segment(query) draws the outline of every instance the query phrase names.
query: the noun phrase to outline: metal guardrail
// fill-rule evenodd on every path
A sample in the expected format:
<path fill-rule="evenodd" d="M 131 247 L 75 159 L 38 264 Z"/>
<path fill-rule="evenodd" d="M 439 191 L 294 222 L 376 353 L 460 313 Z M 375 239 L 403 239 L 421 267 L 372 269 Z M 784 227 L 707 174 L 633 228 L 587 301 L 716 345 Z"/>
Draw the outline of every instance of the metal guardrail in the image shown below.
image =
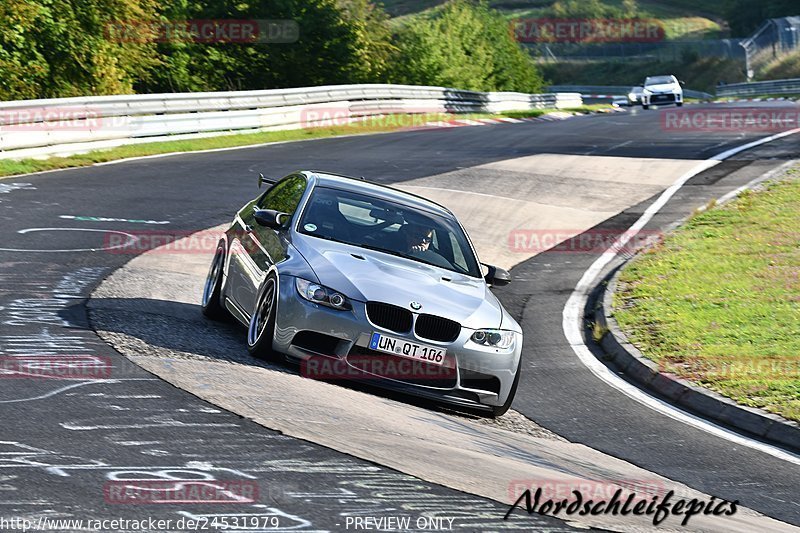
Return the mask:
<path fill-rule="evenodd" d="M 603 86 L 581 85 L 551 85 L 548 90 L 554 92 L 575 92 L 579 93 L 585 98 L 592 95 L 611 96 L 623 96 L 628 94 L 632 87 L 630 86 Z M 713 95 L 705 92 L 688 89 L 683 89 L 684 97 L 705 100 L 713 98 Z"/>
<path fill-rule="evenodd" d="M 800 94 L 800 78 L 790 79 L 774 80 L 758 82 L 740 83 L 717 86 L 717 96 L 722 96 L 726 97 L 739 96 L 773 95 L 792 94 Z"/>
<path fill-rule="evenodd" d="M 464 113 L 577 107 L 583 104 L 580 94 L 531 94 L 507 92 L 487 93 L 436 87 L 378 84 L 365 84 L 254 91 L 107 96 L 0 102 L 0 159 L 35 157 L 78 152 L 140 142 L 320 126 L 353 122 L 361 117 L 399 113 Z"/>

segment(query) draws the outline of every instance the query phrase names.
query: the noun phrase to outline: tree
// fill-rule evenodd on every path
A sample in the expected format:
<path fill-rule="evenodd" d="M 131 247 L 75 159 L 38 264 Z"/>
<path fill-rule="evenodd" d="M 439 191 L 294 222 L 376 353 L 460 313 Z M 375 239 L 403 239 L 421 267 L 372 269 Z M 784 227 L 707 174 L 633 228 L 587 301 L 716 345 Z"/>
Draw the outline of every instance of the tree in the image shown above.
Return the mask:
<path fill-rule="evenodd" d="M 109 40 L 106 35 L 111 20 L 143 20 L 151 18 L 155 12 L 155 0 L 0 0 L 0 96 L 3 99 L 38 98 L 125 93 L 132 91 L 134 81 L 144 76 L 157 63 L 152 44 Z"/>
<path fill-rule="evenodd" d="M 489 91 L 504 90 L 528 92 L 536 92 L 541 90 L 543 82 L 533 63 L 531 56 L 515 40 L 508 21 L 484 3 L 475 4 L 467 0 L 454 0 L 429 13 L 419 16 L 399 30 L 396 39 L 398 53 L 391 75 L 393 81 L 411 84 L 436 85 L 464 89 Z"/>
<path fill-rule="evenodd" d="M 203 43 L 180 41 L 160 43 L 158 48 L 162 63 L 169 68 L 157 68 L 150 79 L 138 86 L 141 91 L 245 90 L 377 81 L 383 76 L 392 49 L 386 15 L 366 0 L 255 0 L 248 2 L 221 0 L 173 0 L 165 5 L 161 15 L 167 20 L 221 19 L 238 20 L 284 20 L 296 22 L 299 29 L 297 41 L 287 43 L 220 43 Z"/>
<path fill-rule="evenodd" d="M 758 28 L 766 19 L 798 15 L 798 0 L 733 0 L 726 11 L 726 18 L 731 28 L 732 35 L 738 37 L 746 37 Z"/>

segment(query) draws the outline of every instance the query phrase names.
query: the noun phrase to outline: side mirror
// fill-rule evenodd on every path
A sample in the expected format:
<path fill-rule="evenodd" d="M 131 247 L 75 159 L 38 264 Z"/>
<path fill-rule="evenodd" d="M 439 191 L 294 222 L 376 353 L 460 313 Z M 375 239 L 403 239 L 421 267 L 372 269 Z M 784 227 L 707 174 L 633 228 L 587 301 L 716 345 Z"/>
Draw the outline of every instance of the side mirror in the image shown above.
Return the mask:
<path fill-rule="evenodd" d="M 679 80 L 679 84 L 682 86 L 686 85 L 685 84 L 685 81 L 681 80 Z"/>
<path fill-rule="evenodd" d="M 254 209 L 254 218 L 259 225 L 275 229 L 284 229 L 284 223 L 290 218 L 289 214 L 274 210 L 268 209 Z"/>
<path fill-rule="evenodd" d="M 511 274 L 507 271 L 501 268 L 489 265 L 484 265 L 488 267 L 488 271 L 484 278 L 487 283 L 494 286 L 501 286 L 508 285 L 512 279 Z"/>

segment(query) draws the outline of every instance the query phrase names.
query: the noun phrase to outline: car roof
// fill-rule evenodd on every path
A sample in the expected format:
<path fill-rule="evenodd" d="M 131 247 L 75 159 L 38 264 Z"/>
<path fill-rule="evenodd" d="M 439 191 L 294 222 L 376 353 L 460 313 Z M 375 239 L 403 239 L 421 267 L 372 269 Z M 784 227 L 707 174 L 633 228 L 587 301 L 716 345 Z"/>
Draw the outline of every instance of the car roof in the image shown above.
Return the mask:
<path fill-rule="evenodd" d="M 398 202 L 408 206 L 442 216 L 455 218 L 454 214 L 447 208 L 426 198 L 389 186 L 369 181 L 363 178 L 359 178 L 333 173 L 321 171 L 306 171 L 305 173 L 316 180 L 316 185 L 364 194 L 390 201 Z"/>

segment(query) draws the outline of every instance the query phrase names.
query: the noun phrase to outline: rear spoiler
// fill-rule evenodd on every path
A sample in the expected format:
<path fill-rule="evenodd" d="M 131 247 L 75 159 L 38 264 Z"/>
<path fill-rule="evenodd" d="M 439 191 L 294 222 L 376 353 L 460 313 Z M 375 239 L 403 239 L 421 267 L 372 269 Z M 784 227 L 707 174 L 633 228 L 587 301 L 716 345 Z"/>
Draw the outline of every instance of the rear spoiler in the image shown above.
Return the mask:
<path fill-rule="evenodd" d="M 275 179 L 269 178 L 265 178 L 263 174 L 259 172 L 258 183 L 258 188 L 260 189 L 263 183 L 272 184 L 276 183 L 278 181 Z"/>

